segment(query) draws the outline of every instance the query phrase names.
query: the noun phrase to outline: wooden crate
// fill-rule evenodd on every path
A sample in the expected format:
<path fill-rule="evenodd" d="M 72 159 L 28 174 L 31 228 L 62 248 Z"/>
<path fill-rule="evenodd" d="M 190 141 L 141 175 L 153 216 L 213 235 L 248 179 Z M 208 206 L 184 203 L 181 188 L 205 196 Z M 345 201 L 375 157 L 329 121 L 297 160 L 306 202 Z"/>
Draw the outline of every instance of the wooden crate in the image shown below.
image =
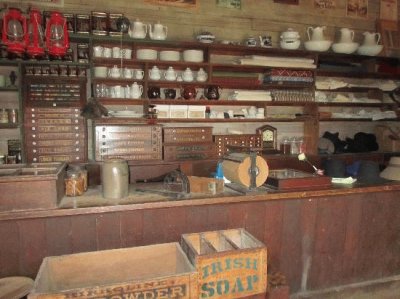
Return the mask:
<path fill-rule="evenodd" d="M 31 164 L 9 164 L 0 166 L 0 212 L 16 210 L 43 209 L 56 208 L 63 197 L 65 188 L 64 182 L 66 165 L 65 163 L 35 163 Z"/>
<path fill-rule="evenodd" d="M 198 272 L 198 298 L 213 298 L 226 299 L 239 298 L 266 293 L 267 283 L 267 250 L 264 244 L 257 240 L 253 236 L 243 229 L 230 229 L 232 230 L 215 231 L 182 235 L 181 242 L 182 248 Z"/>
<path fill-rule="evenodd" d="M 197 294 L 197 273 L 183 252 L 178 243 L 167 243 L 154 245 L 74 254 L 61 256 L 47 257 L 43 260 L 35 281 L 34 287 L 28 298 L 155 298 L 195 298 Z"/>

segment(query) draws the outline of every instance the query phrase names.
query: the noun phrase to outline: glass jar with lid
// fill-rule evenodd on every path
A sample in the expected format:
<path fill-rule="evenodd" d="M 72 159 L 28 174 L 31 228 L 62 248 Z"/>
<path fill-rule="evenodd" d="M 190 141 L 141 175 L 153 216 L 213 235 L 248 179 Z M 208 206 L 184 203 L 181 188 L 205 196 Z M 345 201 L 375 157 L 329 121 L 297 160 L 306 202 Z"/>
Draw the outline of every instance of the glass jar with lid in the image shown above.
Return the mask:
<path fill-rule="evenodd" d="M 70 170 L 68 171 L 67 172 L 67 176 L 65 180 L 65 195 L 68 196 L 79 196 L 83 194 L 84 192 L 84 182 L 82 177 L 78 171 Z"/>

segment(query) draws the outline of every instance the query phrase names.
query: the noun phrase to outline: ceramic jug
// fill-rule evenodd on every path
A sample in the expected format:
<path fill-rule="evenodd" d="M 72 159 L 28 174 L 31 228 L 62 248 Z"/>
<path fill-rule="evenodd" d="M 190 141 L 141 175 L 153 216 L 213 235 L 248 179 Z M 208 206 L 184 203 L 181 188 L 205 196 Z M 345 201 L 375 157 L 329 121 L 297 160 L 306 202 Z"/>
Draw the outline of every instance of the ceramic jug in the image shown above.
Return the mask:
<path fill-rule="evenodd" d="M 160 80 L 161 78 L 161 73 L 157 66 L 153 66 L 151 70 L 150 68 L 149 75 L 150 79 L 155 80 Z"/>
<path fill-rule="evenodd" d="M 127 161 L 120 159 L 117 158 L 113 159 L 106 159 L 103 164 L 101 168 L 102 188 L 102 194 L 104 198 L 109 199 L 120 199 L 128 196 L 129 190 L 129 169 Z"/>
<path fill-rule="evenodd" d="M 148 25 L 149 29 L 148 31 L 151 39 L 156 40 L 165 40 L 167 36 L 168 30 L 169 29 L 165 26 L 159 23 L 155 23 L 152 28 L 151 24 Z"/>
<path fill-rule="evenodd" d="M 181 90 L 181 94 L 183 98 L 187 100 L 194 99 L 196 98 L 197 92 L 195 88 L 196 87 L 191 86 L 187 86 L 182 89 L 184 90 Z"/>
<path fill-rule="evenodd" d="M 173 67 L 170 66 L 165 72 L 164 74 L 164 78 L 168 81 L 175 81 L 177 79 L 177 75 Z"/>
<path fill-rule="evenodd" d="M 155 99 L 160 98 L 160 88 L 156 86 L 152 86 L 148 88 L 147 93 L 149 99 Z"/>
<path fill-rule="evenodd" d="M 363 45 L 369 46 L 378 45 L 381 37 L 380 33 L 375 33 L 365 32 L 363 33 L 364 37 L 364 40 Z"/>
<path fill-rule="evenodd" d="M 135 99 L 139 99 L 141 96 L 143 92 L 143 86 L 138 84 L 137 82 L 134 82 L 131 87 L 131 98 Z"/>
<path fill-rule="evenodd" d="M 108 76 L 112 78 L 120 78 L 121 76 L 121 69 L 116 65 L 113 66 L 113 67 L 108 70 Z"/>
<path fill-rule="evenodd" d="M 354 38 L 354 31 L 347 28 L 341 28 L 340 31 L 341 36 L 340 37 L 340 43 L 352 43 Z"/>
<path fill-rule="evenodd" d="M 321 27 L 308 27 L 307 29 L 307 33 L 309 40 L 316 41 L 321 41 L 325 40 L 323 32 L 326 28 L 327 27 L 323 26 Z"/>
<path fill-rule="evenodd" d="M 147 33 L 147 28 L 146 24 L 143 23 L 137 19 L 131 25 L 129 29 L 129 36 L 133 38 L 143 39 L 146 37 Z"/>
<path fill-rule="evenodd" d="M 220 96 L 219 93 L 219 86 L 213 85 L 209 85 L 211 86 L 207 86 L 204 90 L 204 94 L 208 100 L 218 100 Z"/>
<path fill-rule="evenodd" d="M 171 88 L 167 89 L 164 89 L 165 100 L 166 99 L 175 99 L 176 95 L 176 90 Z"/>

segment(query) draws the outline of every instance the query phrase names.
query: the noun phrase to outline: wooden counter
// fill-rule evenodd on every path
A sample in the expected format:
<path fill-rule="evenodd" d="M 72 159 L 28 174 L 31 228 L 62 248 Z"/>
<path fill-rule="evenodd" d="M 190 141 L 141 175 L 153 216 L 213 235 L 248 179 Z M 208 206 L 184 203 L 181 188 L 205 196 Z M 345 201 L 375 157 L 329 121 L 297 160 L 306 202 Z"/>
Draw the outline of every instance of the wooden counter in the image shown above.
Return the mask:
<path fill-rule="evenodd" d="M 35 276 L 43 257 L 80 252 L 179 241 L 181 234 L 194 232 L 243 227 L 267 245 L 269 254 L 269 268 L 273 271 L 281 271 L 286 275 L 292 293 L 301 290 L 312 290 L 400 274 L 400 199 L 400 183 L 382 185 L 289 192 L 266 192 L 247 195 L 229 195 L 224 197 L 204 198 L 176 201 L 166 201 L 96 207 L 10 212 L 0 214 L 0 277 L 15 275 Z"/>

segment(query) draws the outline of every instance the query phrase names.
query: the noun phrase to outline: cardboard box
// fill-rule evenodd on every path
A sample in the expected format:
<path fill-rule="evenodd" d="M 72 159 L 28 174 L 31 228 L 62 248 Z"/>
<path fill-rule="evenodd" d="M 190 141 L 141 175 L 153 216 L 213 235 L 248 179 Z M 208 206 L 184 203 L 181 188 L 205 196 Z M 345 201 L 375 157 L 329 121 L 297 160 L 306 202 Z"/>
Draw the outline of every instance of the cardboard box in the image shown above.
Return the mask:
<path fill-rule="evenodd" d="M 227 299 L 240 298 L 260 294 L 265 294 L 267 286 L 267 250 L 264 244 L 259 241 L 243 229 L 232 229 L 227 230 L 188 234 L 182 235 L 181 242 L 182 249 L 187 255 L 189 259 L 198 271 L 198 298 L 212 298 Z"/>
<path fill-rule="evenodd" d="M 35 281 L 33 289 L 28 298 L 111 298 L 195 298 L 197 294 L 197 273 L 185 255 L 177 242 L 137 247 L 82 253 L 44 258 Z"/>

